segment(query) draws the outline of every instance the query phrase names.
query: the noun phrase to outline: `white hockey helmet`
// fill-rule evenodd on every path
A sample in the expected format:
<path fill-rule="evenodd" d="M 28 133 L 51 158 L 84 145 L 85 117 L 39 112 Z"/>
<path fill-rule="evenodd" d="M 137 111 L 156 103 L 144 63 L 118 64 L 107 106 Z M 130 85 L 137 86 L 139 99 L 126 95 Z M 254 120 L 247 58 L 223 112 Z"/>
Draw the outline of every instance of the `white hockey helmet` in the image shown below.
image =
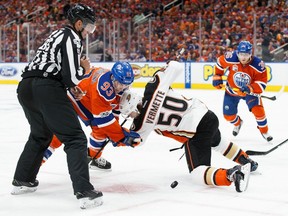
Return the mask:
<path fill-rule="evenodd" d="M 137 105 L 142 102 L 142 97 L 136 93 L 131 91 L 131 90 L 128 89 L 124 91 L 123 95 L 122 95 L 120 100 L 119 107 L 121 114 L 124 115 L 129 116 L 134 110 L 134 112 L 138 112 Z"/>

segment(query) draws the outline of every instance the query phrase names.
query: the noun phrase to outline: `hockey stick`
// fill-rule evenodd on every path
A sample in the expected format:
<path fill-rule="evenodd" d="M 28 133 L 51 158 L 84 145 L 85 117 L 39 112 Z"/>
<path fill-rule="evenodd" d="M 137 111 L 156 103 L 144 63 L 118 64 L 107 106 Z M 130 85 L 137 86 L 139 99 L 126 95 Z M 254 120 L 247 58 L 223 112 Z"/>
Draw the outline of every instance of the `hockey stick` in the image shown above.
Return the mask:
<path fill-rule="evenodd" d="M 271 97 L 264 95 L 260 95 L 262 94 L 244 92 L 245 93 L 249 95 L 250 95 L 263 98 L 268 99 L 274 101 L 279 98 L 282 93 L 284 92 L 285 86 L 286 85 L 282 85 L 282 87 L 281 88 L 277 94 L 278 95 L 271 96 Z M 239 89 L 237 88 L 230 88 L 234 91 L 239 91 Z"/>
<path fill-rule="evenodd" d="M 285 140 L 279 144 L 269 150 L 265 151 L 259 151 L 247 150 L 246 153 L 251 156 L 252 155 L 266 155 L 272 152 L 282 145 L 286 143 L 288 140 L 287 138 L 286 140 Z"/>
<path fill-rule="evenodd" d="M 89 161 L 88 163 L 91 163 L 89 162 L 95 159 L 105 147 L 110 141 L 109 137 L 101 147 L 100 149 L 94 157 L 89 157 L 92 159 L 90 160 Z M 126 117 L 122 123 L 121 122 L 121 127 L 127 122 L 127 118 Z"/>
<path fill-rule="evenodd" d="M 278 99 L 282 94 L 283 93 L 285 88 L 285 84 L 282 84 L 281 88 L 277 94 L 273 96 L 270 97 L 265 95 L 260 95 L 262 94 L 244 92 L 245 93 L 249 95 L 250 95 L 263 98 L 268 99 L 274 101 Z M 239 88 L 233 88 L 226 86 L 228 85 L 222 84 L 222 87 L 226 88 L 227 87 L 234 91 L 236 91 L 236 92 L 240 90 Z M 222 76 L 222 80 L 223 78 L 225 76 Z"/>
<path fill-rule="evenodd" d="M 285 87 L 284 83 L 281 88 L 277 94 L 271 97 L 265 96 L 266 95 L 261 95 L 262 98 L 264 98 L 275 101 L 277 99 L 281 96 L 284 91 Z"/>
<path fill-rule="evenodd" d="M 284 92 L 285 87 L 284 83 L 281 88 L 277 94 L 273 96 L 269 97 L 270 96 L 260 95 L 259 93 L 258 98 L 260 96 L 262 98 L 268 99 L 274 101 L 279 98 L 282 93 Z M 250 93 L 249 93 L 250 95 L 252 94 Z M 254 96 L 256 96 L 255 94 Z"/>

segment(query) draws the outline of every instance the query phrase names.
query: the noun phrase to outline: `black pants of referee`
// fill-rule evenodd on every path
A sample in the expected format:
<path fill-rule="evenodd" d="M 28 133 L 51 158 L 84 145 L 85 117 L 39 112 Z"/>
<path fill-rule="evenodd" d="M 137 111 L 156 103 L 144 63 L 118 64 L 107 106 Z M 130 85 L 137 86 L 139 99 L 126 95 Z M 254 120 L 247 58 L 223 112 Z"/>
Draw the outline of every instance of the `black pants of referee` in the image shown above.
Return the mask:
<path fill-rule="evenodd" d="M 185 153 L 189 172 L 192 172 L 196 168 L 201 165 L 211 166 L 211 155 L 212 147 L 218 146 L 221 140 L 221 134 L 219 130 L 219 122 L 218 118 L 215 113 L 208 109 L 208 112 L 204 115 L 199 124 L 196 130 L 196 134 L 190 139 L 185 144 Z"/>
<path fill-rule="evenodd" d="M 40 167 L 44 152 L 48 148 L 54 133 L 64 145 L 64 150 L 67 156 L 67 160 L 70 177 L 72 181 L 74 192 L 81 192 L 94 189 L 93 185 L 90 183 L 88 166 L 87 161 L 87 139 L 82 129 L 76 113 L 72 105 L 67 96 L 66 90 L 62 84 L 62 83 L 56 80 L 45 78 L 34 77 L 24 79 L 20 82 L 17 91 L 18 95 L 18 99 L 24 111 L 26 117 L 30 125 L 30 133 L 29 138 L 25 145 L 24 149 L 18 161 L 14 176 L 14 179 L 20 181 L 31 182 L 35 182 Z"/>

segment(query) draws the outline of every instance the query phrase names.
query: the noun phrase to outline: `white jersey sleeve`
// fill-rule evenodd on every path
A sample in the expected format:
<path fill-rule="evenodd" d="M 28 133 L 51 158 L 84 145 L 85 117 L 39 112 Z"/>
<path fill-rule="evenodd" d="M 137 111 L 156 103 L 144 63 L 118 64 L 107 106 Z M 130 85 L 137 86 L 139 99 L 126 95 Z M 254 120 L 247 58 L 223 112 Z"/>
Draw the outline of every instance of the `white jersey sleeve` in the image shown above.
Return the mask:
<path fill-rule="evenodd" d="M 154 82 L 154 81 L 158 80 L 158 84 L 154 91 L 153 95 L 148 103 L 143 104 L 143 107 L 147 106 L 149 106 L 144 109 L 148 109 L 142 121 L 142 125 L 140 129 L 140 130 L 137 131 L 141 136 L 143 143 L 146 141 L 147 137 L 151 132 L 154 128 L 157 123 L 158 117 L 159 119 L 160 110 L 162 106 L 171 84 L 173 83 L 177 76 L 181 74 L 184 70 L 184 66 L 180 63 L 175 61 L 170 61 L 166 69 L 158 72 L 150 83 Z"/>

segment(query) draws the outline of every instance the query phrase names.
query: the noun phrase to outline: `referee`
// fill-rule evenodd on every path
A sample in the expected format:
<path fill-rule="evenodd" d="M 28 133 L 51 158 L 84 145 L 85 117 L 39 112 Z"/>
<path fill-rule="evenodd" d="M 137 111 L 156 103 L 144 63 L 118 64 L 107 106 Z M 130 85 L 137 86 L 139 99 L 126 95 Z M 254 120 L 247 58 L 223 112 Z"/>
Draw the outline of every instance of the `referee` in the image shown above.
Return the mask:
<path fill-rule="evenodd" d="M 30 126 L 30 133 L 29 138 L 19 159 L 17 165 L 12 183 L 13 187 L 11 194 L 15 195 L 32 192 L 36 191 L 39 183 L 36 179 L 40 167 L 44 152 L 48 148 L 54 133 L 65 146 L 64 150 L 67 156 L 68 168 L 74 192 L 80 203 L 80 208 L 85 208 L 102 205 L 102 192 L 94 190 L 93 186 L 90 182 L 87 161 L 87 140 L 72 105 L 67 96 L 66 92 L 68 88 L 79 99 L 85 94 L 76 86 L 83 76 L 86 69 L 90 68 L 90 63 L 89 59 L 80 59 L 83 48 L 82 41 L 89 34 L 94 32 L 96 19 L 94 11 L 88 6 L 81 4 L 76 4 L 70 8 L 67 13 L 67 17 L 71 25 L 55 31 L 50 35 L 38 49 L 34 58 L 25 68 L 22 75 L 22 79 L 18 86 L 17 92 L 19 102 L 23 109 Z"/>

